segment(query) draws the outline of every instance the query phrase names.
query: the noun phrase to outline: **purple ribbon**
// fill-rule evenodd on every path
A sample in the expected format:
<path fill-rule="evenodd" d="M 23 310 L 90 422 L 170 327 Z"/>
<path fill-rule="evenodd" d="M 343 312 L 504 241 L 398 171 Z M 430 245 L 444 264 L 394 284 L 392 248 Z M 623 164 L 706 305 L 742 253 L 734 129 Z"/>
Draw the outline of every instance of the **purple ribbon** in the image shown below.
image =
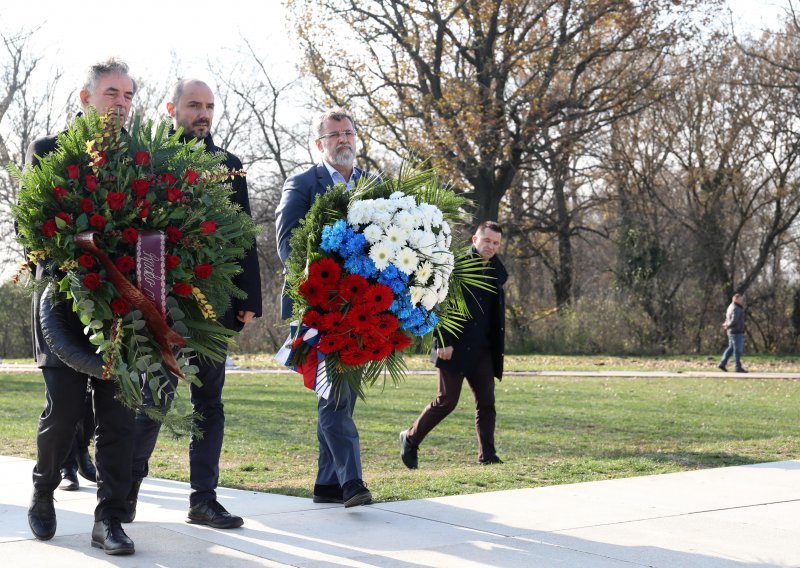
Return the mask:
<path fill-rule="evenodd" d="M 166 290 L 164 261 L 165 253 L 165 239 L 162 231 L 148 230 L 140 233 L 137 245 L 137 276 L 138 288 L 148 297 L 152 300 L 162 315 L 166 316 Z"/>

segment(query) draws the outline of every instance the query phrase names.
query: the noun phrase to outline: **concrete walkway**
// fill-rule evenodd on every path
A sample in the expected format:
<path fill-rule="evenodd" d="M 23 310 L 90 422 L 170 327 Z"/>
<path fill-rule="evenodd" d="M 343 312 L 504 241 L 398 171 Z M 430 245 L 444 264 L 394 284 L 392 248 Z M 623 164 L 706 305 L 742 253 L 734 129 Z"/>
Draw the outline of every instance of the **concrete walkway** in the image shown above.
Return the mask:
<path fill-rule="evenodd" d="M 176 482 L 149 478 L 143 483 L 136 522 L 125 527 L 138 548 L 135 556 L 115 558 L 89 546 L 95 495 L 94 484 L 84 483 L 78 492 L 57 491 L 58 531 L 53 540 L 41 543 L 31 537 L 26 518 L 33 461 L 0 456 L 0 562 L 7 567 L 90 567 L 103 566 L 184 568 L 266 566 L 322 567 L 465 568 L 489 567 L 630 568 L 646 566 L 662 568 L 800 567 L 800 460 L 587 483 L 400 502 L 381 503 L 348 509 L 338 505 L 315 505 L 308 499 L 221 488 L 220 501 L 230 510 L 245 517 L 245 527 L 227 532 L 185 523 L 189 486 Z"/>

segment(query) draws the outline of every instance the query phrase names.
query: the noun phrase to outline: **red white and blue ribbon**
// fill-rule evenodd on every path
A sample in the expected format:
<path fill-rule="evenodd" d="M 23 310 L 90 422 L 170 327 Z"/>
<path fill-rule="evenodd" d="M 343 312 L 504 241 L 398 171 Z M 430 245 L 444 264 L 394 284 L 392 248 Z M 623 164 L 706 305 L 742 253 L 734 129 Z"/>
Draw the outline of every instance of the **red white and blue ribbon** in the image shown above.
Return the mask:
<path fill-rule="evenodd" d="M 316 329 L 301 325 L 295 321 L 290 324 L 290 332 L 284 344 L 275 356 L 275 360 L 282 364 L 303 375 L 304 383 L 307 388 L 315 391 L 320 398 L 327 399 L 331 388 L 324 359 L 325 355 L 317 350 L 317 345 L 320 339 L 320 332 Z M 308 346 L 308 351 L 303 362 L 299 364 L 294 364 L 289 363 L 295 353 L 304 343 Z"/>

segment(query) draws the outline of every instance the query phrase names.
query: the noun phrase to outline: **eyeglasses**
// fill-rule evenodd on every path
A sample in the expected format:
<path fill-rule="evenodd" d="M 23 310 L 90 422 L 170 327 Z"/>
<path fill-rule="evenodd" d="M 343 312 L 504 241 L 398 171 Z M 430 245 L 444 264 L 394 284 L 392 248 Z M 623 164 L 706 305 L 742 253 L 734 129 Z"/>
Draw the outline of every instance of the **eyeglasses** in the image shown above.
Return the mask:
<path fill-rule="evenodd" d="M 349 130 L 339 132 L 337 131 L 322 135 L 318 137 L 319 140 L 332 139 L 337 139 L 344 135 L 347 138 L 352 138 L 356 136 L 356 132 Z"/>

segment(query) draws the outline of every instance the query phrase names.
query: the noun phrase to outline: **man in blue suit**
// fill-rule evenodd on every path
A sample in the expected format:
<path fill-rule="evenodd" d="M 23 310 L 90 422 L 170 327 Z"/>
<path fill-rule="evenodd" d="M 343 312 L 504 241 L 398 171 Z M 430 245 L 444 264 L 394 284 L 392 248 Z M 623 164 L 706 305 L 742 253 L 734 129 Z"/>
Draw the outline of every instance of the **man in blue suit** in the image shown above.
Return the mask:
<path fill-rule="evenodd" d="M 322 162 L 299 174 L 290 177 L 285 181 L 280 202 L 276 210 L 276 240 L 281 261 L 285 264 L 290 253 L 289 241 L 292 231 L 307 214 L 315 198 L 337 183 L 343 183 L 350 189 L 364 172 L 354 166 L 356 146 L 356 127 L 352 116 L 342 109 L 336 108 L 322 113 L 317 122 L 316 147 L 322 155 Z M 318 471 L 312 499 L 318 503 L 343 503 L 346 508 L 371 503 L 372 496 L 362 480 L 359 437 L 353 418 L 356 395 L 347 385 L 341 393 L 331 392 L 327 398 L 319 398 L 317 432 L 319 446 Z M 292 301 L 285 293 L 282 298 L 281 316 L 284 320 L 292 316 Z"/>

